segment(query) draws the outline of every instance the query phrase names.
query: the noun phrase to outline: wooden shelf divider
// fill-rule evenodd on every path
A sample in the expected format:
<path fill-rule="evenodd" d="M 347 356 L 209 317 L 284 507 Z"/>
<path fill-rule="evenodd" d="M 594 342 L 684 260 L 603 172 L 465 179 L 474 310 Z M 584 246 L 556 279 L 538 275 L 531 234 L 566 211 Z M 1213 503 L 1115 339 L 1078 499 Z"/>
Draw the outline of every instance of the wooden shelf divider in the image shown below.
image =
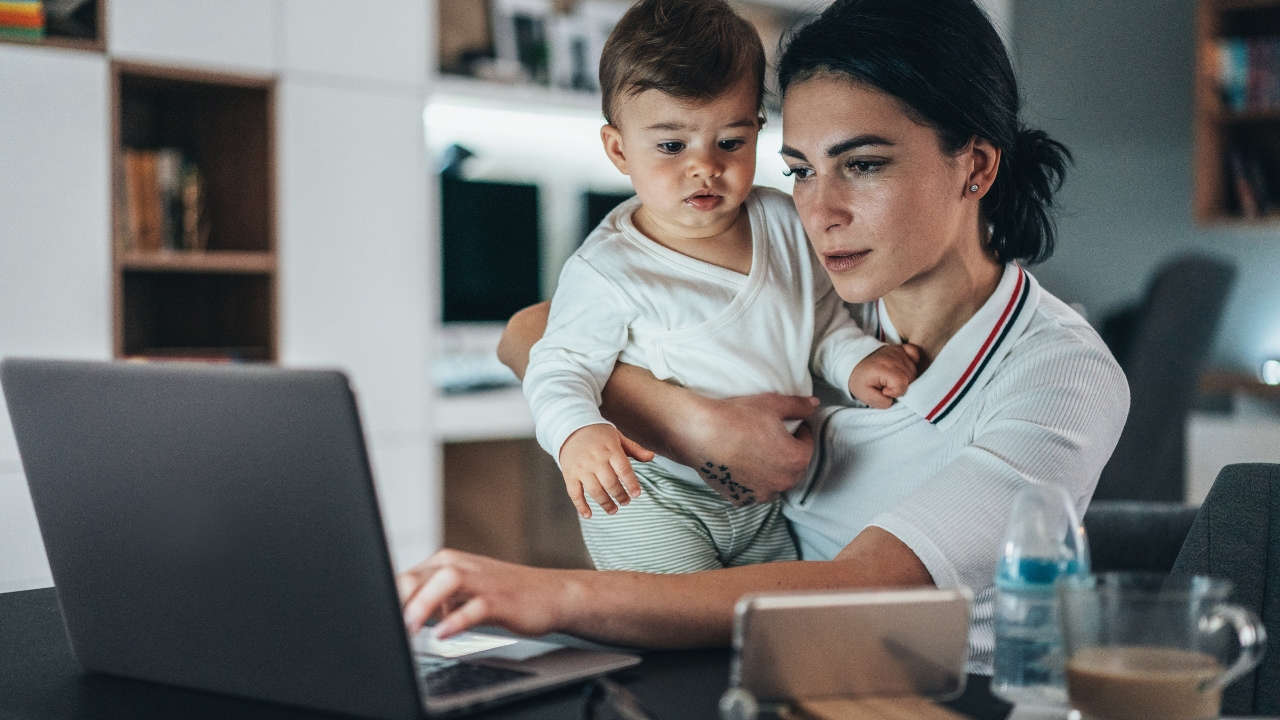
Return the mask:
<path fill-rule="evenodd" d="M 1219 42 L 1224 38 L 1280 37 L 1280 0 L 1198 0 L 1197 13 L 1194 115 L 1195 157 L 1193 179 L 1193 216 L 1202 225 L 1258 227 L 1280 225 L 1280 208 L 1269 211 L 1263 206 L 1260 217 L 1246 217 L 1237 187 L 1239 171 L 1233 165 L 1233 153 L 1242 153 L 1246 163 L 1259 163 L 1273 186 L 1266 189 L 1268 197 L 1259 205 L 1280 205 L 1280 165 L 1280 106 L 1237 111 L 1225 106 L 1219 86 Z"/>
<path fill-rule="evenodd" d="M 118 259 L 121 270 L 150 271 L 225 273 L 258 274 L 270 274 L 276 270 L 276 259 L 272 253 L 249 251 L 206 251 L 202 252 L 178 251 L 140 252 L 134 251 L 121 254 Z"/>

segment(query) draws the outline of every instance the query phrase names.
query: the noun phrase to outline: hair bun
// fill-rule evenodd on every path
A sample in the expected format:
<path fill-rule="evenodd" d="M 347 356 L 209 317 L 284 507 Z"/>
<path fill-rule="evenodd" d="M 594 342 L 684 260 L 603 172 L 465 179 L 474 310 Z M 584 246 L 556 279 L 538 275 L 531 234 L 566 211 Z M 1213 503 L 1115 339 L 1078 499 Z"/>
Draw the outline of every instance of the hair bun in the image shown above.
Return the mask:
<path fill-rule="evenodd" d="M 1046 260 L 1053 252 L 1056 232 L 1052 215 L 1055 194 L 1065 181 L 1067 167 L 1072 161 L 1072 155 L 1064 145 L 1048 136 L 1044 131 L 1019 125 L 1011 150 L 1002 153 L 999 171 L 991 191 L 983 200 L 983 209 L 992 231 L 989 247 L 1001 259 L 1020 258 L 1031 264 Z M 1028 254 L 1028 238 L 1040 238 L 1034 253 Z"/>

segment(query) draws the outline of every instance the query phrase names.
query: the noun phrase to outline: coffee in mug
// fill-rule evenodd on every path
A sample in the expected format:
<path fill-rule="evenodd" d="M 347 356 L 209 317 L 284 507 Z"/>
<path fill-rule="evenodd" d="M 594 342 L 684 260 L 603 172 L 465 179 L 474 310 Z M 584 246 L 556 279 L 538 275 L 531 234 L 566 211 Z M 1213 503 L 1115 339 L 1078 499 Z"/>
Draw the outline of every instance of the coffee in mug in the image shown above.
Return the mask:
<path fill-rule="evenodd" d="M 1066 664 L 1067 687 L 1072 706 L 1085 716 L 1119 720 L 1140 720 L 1157 717 L 1167 720 L 1200 720 L 1217 717 L 1223 691 L 1213 681 L 1224 672 L 1217 659 L 1206 653 L 1176 648 L 1145 646 L 1085 647 L 1076 652 Z"/>
<path fill-rule="evenodd" d="M 1065 667 L 1069 704 L 1085 718 L 1100 720 L 1205 720 L 1218 717 L 1223 688 L 1255 668 L 1265 650 L 1266 632 L 1258 617 L 1246 608 L 1224 603 L 1231 587 L 1227 581 L 1199 576 L 1177 577 L 1138 573 L 1108 573 L 1063 579 L 1058 588 L 1066 662 Z"/>

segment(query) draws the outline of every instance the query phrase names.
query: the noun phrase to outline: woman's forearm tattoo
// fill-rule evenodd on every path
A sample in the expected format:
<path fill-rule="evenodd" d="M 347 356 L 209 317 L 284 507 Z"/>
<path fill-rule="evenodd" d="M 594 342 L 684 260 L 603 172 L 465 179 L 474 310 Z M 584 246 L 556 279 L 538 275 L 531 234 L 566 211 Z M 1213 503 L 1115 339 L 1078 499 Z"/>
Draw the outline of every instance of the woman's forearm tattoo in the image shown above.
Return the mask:
<path fill-rule="evenodd" d="M 698 468 L 705 481 L 713 487 L 720 486 L 720 492 L 733 500 L 735 504 L 743 507 L 755 504 L 756 498 L 754 490 L 733 480 L 730 468 L 707 460 L 704 465 Z"/>

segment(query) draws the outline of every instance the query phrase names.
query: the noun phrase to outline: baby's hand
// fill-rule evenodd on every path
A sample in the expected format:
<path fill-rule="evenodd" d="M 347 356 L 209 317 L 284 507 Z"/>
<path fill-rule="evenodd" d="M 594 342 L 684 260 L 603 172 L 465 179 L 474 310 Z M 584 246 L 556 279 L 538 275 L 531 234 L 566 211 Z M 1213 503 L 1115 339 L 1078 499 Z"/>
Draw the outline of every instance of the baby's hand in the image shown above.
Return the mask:
<path fill-rule="evenodd" d="M 913 345 L 886 345 L 862 360 L 854 369 L 849 380 L 849 390 L 855 398 L 873 408 L 884 409 L 891 407 L 895 399 L 905 394 L 908 386 L 918 375 L 917 364 L 920 358 L 920 349 Z"/>
<path fill-rule="evenodd" d="M 590 518 L 592 514 L 583 494 L 589 494 L 609 515 L 616 513 L 619 505 L 625 505 L 641 494 L 641 488 L 628 460 L 628 455 L 644 461 L 652 459 L 653 455 L 625 437 L 611 424 L 595 424 L 580 428 L 569 436 L 560 451 L 560 462 L 567 490 L 581 517 Z"/>

